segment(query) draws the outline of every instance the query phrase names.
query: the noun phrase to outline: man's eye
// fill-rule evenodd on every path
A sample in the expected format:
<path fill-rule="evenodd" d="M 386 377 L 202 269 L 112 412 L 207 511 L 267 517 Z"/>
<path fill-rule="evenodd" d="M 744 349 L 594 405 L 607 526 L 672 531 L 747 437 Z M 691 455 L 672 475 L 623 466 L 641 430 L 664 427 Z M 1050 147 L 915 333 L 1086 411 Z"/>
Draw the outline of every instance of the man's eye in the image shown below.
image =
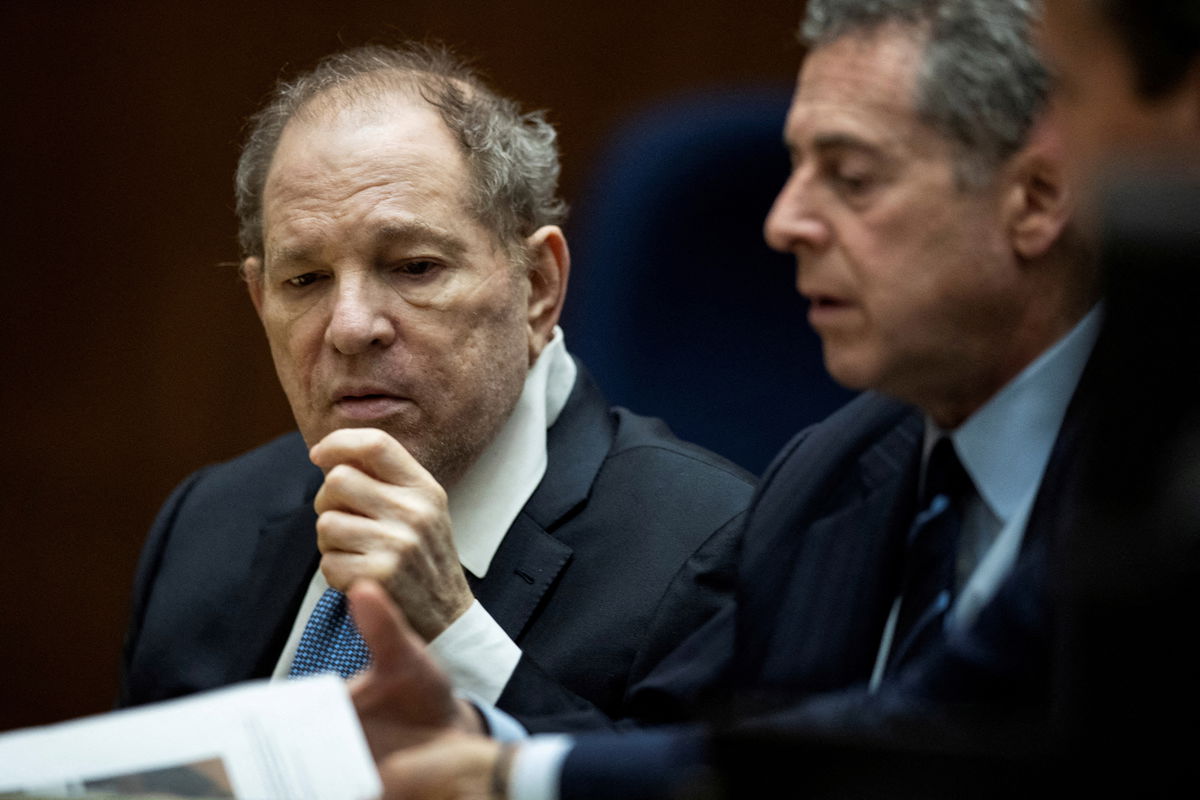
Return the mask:
<path fill-rule="evenodd" d="M 397 266 L 396 271 L 404 275 L 415 277 L 425 276 L 434 272 L 440 267 L 440 263 L 430 260 L 418 260 L 405 262 Z"/>
<path fill-rule="evenodd" d="M 848 193 L 853 194 L 860 194 L 865 192 L 871 188 L 873 184 L 873 180 L 869 175 L 856 173 L 839 173 L 835 175 L 835 180 L 842 189 Z"/>
<path fill-rule="evenodd" d="M 286 284 L 295 288 L 302 288 L 311 285 L 320 279 L 321 275 L 317 273 L 306 273 L 286 280 Z"/>

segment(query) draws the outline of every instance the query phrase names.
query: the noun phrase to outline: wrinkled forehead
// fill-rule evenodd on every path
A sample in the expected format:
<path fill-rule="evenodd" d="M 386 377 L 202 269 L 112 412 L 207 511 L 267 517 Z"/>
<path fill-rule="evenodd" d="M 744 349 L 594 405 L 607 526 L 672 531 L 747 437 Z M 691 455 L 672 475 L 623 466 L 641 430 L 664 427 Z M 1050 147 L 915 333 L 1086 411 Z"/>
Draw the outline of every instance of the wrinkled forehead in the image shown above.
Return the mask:
<path fill-rule="evenodd" d="M 310 217 L 314 215 L 339 217 L 352 212 L 381 214 L 401 201 L 413 208 L 435 207 L 465 216 L 469 197 L 468 167 L 452 135 L 436 113 L 424 106 L 409 103 L 382 114 L 376 109 L 356 109 L 291 121 L 281 137 L 267 177 L 263 198 L 264 229 L 270 239 L 281 221 L 293 216 Z"/>

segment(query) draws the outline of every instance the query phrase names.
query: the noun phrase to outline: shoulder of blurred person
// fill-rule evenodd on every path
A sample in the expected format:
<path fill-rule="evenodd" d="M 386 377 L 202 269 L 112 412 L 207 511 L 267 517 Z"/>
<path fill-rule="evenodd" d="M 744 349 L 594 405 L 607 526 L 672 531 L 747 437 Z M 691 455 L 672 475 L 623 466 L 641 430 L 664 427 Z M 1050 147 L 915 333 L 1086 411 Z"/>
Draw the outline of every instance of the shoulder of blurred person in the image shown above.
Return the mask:
<path fill-rule="evenodd" d="M 1194 676 L 1198 668 L 1187 632 L 1200 607 L 1200 517 L 1195 500 L 1200 464 L 1200 384 L 1189 362 L 1200 344 L 1195 305 L 1200 287 L 1200 177 L 1195 154 L 1200 151 L 1200 5 L 1192 0 L 1140 3 L 1133 0 L 1061 0 L 1047 4 L 1043 46 L 1063 85 L 1061 111 L 1070 132 L 1075 171 L 1088 180 L 1104 275 L 1106 316 L 1095 359 L 1095 420 L 1087 432 L 1083 520 L 1071 533 L 1056 573 L 1070 639 L 1063 648 L 1062 726 L 1083 751 L 1122 761 L 1141 791 L 1178 784 L 1188 771 L 1186 745 L 1173 731 L 1170 719 L 1194 715 L 1200 707 Z"/>

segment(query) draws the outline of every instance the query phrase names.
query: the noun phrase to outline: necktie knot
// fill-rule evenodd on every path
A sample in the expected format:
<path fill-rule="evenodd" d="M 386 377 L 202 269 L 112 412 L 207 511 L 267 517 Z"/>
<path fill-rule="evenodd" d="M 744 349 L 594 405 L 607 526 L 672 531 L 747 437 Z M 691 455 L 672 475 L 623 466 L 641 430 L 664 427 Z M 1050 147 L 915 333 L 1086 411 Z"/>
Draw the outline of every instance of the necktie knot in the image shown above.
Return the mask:
<path fill-rule="evenodd" d="M 971 490 L 972 482 L 956 453 L 952 440 L 947 436 L 943 436 L 934 445 L 927 464 L 921 506 L 926 509 L 936 496 L 945 496 L 950 503 L 960 501 Z"/>
<path fill-rule="evenodd" d="M 288 677 L 295 677 L 326 672 L 334 672 L 347 679 L 367 666 L 370 660 L 370 653 L 348 611 L 345 594 L 335 589 L 327 588 L 311 613 L 302 635 Z"/>

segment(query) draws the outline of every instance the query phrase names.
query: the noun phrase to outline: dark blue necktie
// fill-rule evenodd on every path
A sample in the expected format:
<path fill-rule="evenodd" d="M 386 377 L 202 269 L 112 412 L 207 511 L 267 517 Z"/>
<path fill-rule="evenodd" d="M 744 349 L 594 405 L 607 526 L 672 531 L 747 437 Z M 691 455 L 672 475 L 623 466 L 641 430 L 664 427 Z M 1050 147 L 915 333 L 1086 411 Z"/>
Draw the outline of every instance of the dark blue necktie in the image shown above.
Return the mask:
<path fill-rule="evenodd" d="M 367 666 L 370 661 L 370 653 L 348 611 L 345 594 L 330 587 L 323 594 L 314 608 L 305 627 L 289 672 L 289 679 L 317 673 L 334 672 L 347 679 Z"/>
<path fill-rule="evenodd" d="M 886 670 L 891 673 L 925 649 L 941 635 L 945 616 L 953 600 L 956 583 L 956 557 L 961 526 L 963 504 L 972 487 L 970 479 L 961 464 L 948 437 L 943 437 L 935 444 L 928 462 L 919 510 L 909 531 L 899 613 Z"/>

